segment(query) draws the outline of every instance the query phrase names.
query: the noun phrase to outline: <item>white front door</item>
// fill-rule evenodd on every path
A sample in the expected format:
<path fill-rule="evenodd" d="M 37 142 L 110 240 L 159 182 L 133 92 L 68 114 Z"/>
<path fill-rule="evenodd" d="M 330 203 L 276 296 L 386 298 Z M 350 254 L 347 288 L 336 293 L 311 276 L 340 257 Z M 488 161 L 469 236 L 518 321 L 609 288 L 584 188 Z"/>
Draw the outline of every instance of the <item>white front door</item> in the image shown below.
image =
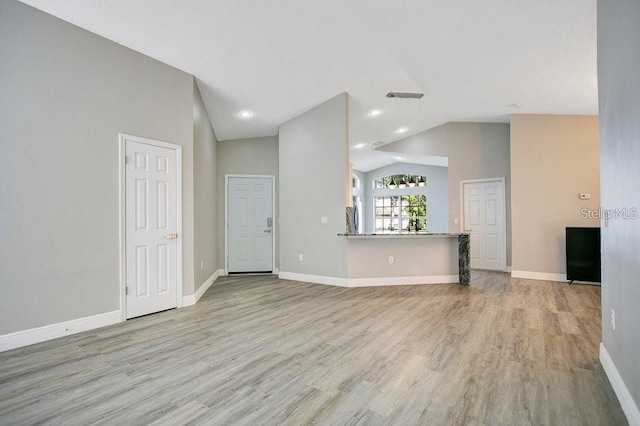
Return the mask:
<path fill-rule="evenodd" d="M 470 268 L 497 270 L 504 271 L 506 267 L 506 221 L 504 185 L 504 180 L 492 180 L 490 181 L 474 181 L 462 183 L 463 203 L 463 219 L 464 231 L 470 234 Z"/>
<path fill-rule="evenodd" d="M 177 260 L 177 240 L 182 237 L 177 234 L 177 157 L 176 150 L 145 143 L 125 139 L 125 210 L 126 260 L 126 317 L 130 318 L 177 307 Z"/>
<path fill-rule="evenodd" d="M 228 273 L 273 272 L 273 234 L 274 230 L 273 211 L 273 179 L 269 177 L 228 177 L 228 209 L 227 213 L 228 227 Z"/>

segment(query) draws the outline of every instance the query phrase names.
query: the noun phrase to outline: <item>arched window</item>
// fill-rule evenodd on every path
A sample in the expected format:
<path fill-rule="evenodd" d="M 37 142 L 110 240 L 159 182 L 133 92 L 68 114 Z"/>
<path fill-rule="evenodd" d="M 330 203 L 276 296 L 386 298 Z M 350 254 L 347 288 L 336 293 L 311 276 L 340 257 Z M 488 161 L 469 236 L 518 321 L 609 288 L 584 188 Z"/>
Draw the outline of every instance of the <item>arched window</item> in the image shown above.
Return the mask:
<path fill-rule="evenodd" d="M 373 185 L 374 189 L 388 188 L 390 189 L 410 187 L 422 187 L 427 184 L 427 180 L 426 176 L 419 175 L 403 174 L 396 175 L 391 175 L 382 177 L 377 179 L 373 181 Z"/>

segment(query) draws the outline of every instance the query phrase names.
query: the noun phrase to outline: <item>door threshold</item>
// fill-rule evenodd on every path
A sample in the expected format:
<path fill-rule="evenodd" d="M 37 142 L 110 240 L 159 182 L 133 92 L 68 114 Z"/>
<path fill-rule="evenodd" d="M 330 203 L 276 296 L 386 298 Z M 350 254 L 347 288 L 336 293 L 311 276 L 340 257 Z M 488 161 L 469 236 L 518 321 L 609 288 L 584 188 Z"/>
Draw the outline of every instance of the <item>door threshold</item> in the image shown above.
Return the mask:
<path fill-rule="evenodd" d="M 276 275 L 272 272 L 274 271 L 251 271 L 247 272 L 228 272 L 228 275 Z"/>

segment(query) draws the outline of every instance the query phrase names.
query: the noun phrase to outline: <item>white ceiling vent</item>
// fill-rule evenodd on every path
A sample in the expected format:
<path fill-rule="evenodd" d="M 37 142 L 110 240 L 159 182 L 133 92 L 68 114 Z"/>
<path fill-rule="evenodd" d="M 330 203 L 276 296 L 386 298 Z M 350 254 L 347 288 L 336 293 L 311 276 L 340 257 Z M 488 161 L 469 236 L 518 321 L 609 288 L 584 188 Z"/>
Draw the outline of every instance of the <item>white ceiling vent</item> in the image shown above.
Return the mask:
<path fill-rule="evenodd" d="M 411 99 L 419 99 L 423 97 L 425 93 L 413 92 L 390 92 L 385 96 L 388 98 L 392 98 Z"/>
<path fill-rule="evenodd" d="M 381 141 L 379 141 L 372 143 L 371 144 L 372 147 L 376 148 L 380 146 L 385 145 L 385 142 L 380 140 Z"/>

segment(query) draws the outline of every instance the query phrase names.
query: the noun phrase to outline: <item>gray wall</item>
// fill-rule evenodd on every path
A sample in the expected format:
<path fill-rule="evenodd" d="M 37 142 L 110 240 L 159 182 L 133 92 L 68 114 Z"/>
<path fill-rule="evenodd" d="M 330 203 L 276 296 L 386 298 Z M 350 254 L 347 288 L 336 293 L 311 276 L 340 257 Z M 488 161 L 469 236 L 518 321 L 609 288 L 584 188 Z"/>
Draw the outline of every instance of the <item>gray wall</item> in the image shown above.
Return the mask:
<path fill-rule="evenodd" d="M 276 254 L 275 252 L 276 263 L 274 267 L 278 268 L 278 197 L 279 193 L 278 188 L 279 184 L 278 177 L 278 136 L 259 138 L 219 141 L 218 145 L 217 184 L 217 227 L 219 237 L 217 247 L 219 268 L 224 268 L 225 240 L 225 180 L 225 174 L 270 175 L 275 176 L 276 198 L 274 202 L 276 213 L 274 220 L 276 226 L 273 233 L 275 240 Z"/>
<path fill-rule="evenodd" d="M 460 180 L 502 177 L 506 177 L 507 259 L 507 265 L 511 265 L 511 208 L 510 133 L 509 124 L 483 123 L 453 123 L 445 124 L 381 147 L 379 150 L 411 154 L 434 155 L 448 157 L 449 191 L 449 232 L 459 232 L 460 192 Z M 458 219 L 458 224 L 454 223 L 454 219 Z"/>
<path fill-rule="evenodd" d="M 402 194 L 427 195 L 427 231 L 432 232 L 448 232 L 448 220 L 449 212 L 448 193 L 449 189 L 448 182 L 448 168 L 445 167 L 403 163 L 396 163 L 366 173 L 364 185 L 365 191 L 364 204 L 365 232 L 370 233 L 374 232 L 374 208 L 373 197 L 378 196 L 388 196 Z M 397 174 L 411 174 L 427 176 L 427 185 L 423 187 L 384 189 L 373 189 L 373 181 L 379 178 Z"/>
<path fill-rule="evenodd" d="M 583 218 L 582 209 L 597 210 L 600 204 L 598 117 L 594 116 L 538 115 L 519 114 L 511 116 L 511 164 L 513 236 L 512 254 L 513 258 L 513 271 L 537 272 L 566 275 L 565 230 L 566 226 L 599 226 L 599 220 Z M 591 200 L 580 200 L 578 193 L 591 193 Z"/>
<path fill-rule="evenodd" d="M 640 119 L 640 54 L 640 3 L 636 0 L 602 1 L 598 2 L 598 74 L 600 121 L 601 187 L 603 209 L 640 207 L 640 192 L 637 187 L 640 180 Z M 602 225 L 602 305 L 603 343 L 625 383 L 636 405 L 640 406 L 640 286 L 638 280 L 640 265 L 638 254 L 640 243 L 640 220 L 610 220 L 608 226 Z M 615 309 L 616 329 L 612 330 L 610 320 L 611 309 Z"/>
<path fill-rule="evenodd" d="M 193 130 L 194 206 L 194 288 L 195 292 L 219 269 L 218 256 L 218 246 L 219 236 L 217 225 L 217 217 L 218 213 L 217 204 L 217 141 L 198 87 L 194 79 L 193 88 Z"/>
<path fill-rule="evenodd" d="M 351 177 L 348 173 L 348 96 L 345 92 L 281 125 L 279 133 L 280 245 L 280 271 L 322 276 L 346 278 L 347 273 L 346 266 L 347 258 L 345 238 L 336 235 L 345 232 L 346 226 L 345 214 L 346 210 L 347 182 L 350 186 Z M 321 216 L 328 216 L 328 224 L 321 224 Z M 297 257 L 302 252 L 305 261 L 300 262 Z"/>
<path fill-rule="evenodd" d="M 193 288 L 193 151 L 193 82 L 189 75 L 18 2 L 0 1 L 0 121 L 0 334 L 22 330 L 117 310 L 119 305 L 118 176 L 118 136 L 120 132 L 183 145 L 184 284 Z"/>

